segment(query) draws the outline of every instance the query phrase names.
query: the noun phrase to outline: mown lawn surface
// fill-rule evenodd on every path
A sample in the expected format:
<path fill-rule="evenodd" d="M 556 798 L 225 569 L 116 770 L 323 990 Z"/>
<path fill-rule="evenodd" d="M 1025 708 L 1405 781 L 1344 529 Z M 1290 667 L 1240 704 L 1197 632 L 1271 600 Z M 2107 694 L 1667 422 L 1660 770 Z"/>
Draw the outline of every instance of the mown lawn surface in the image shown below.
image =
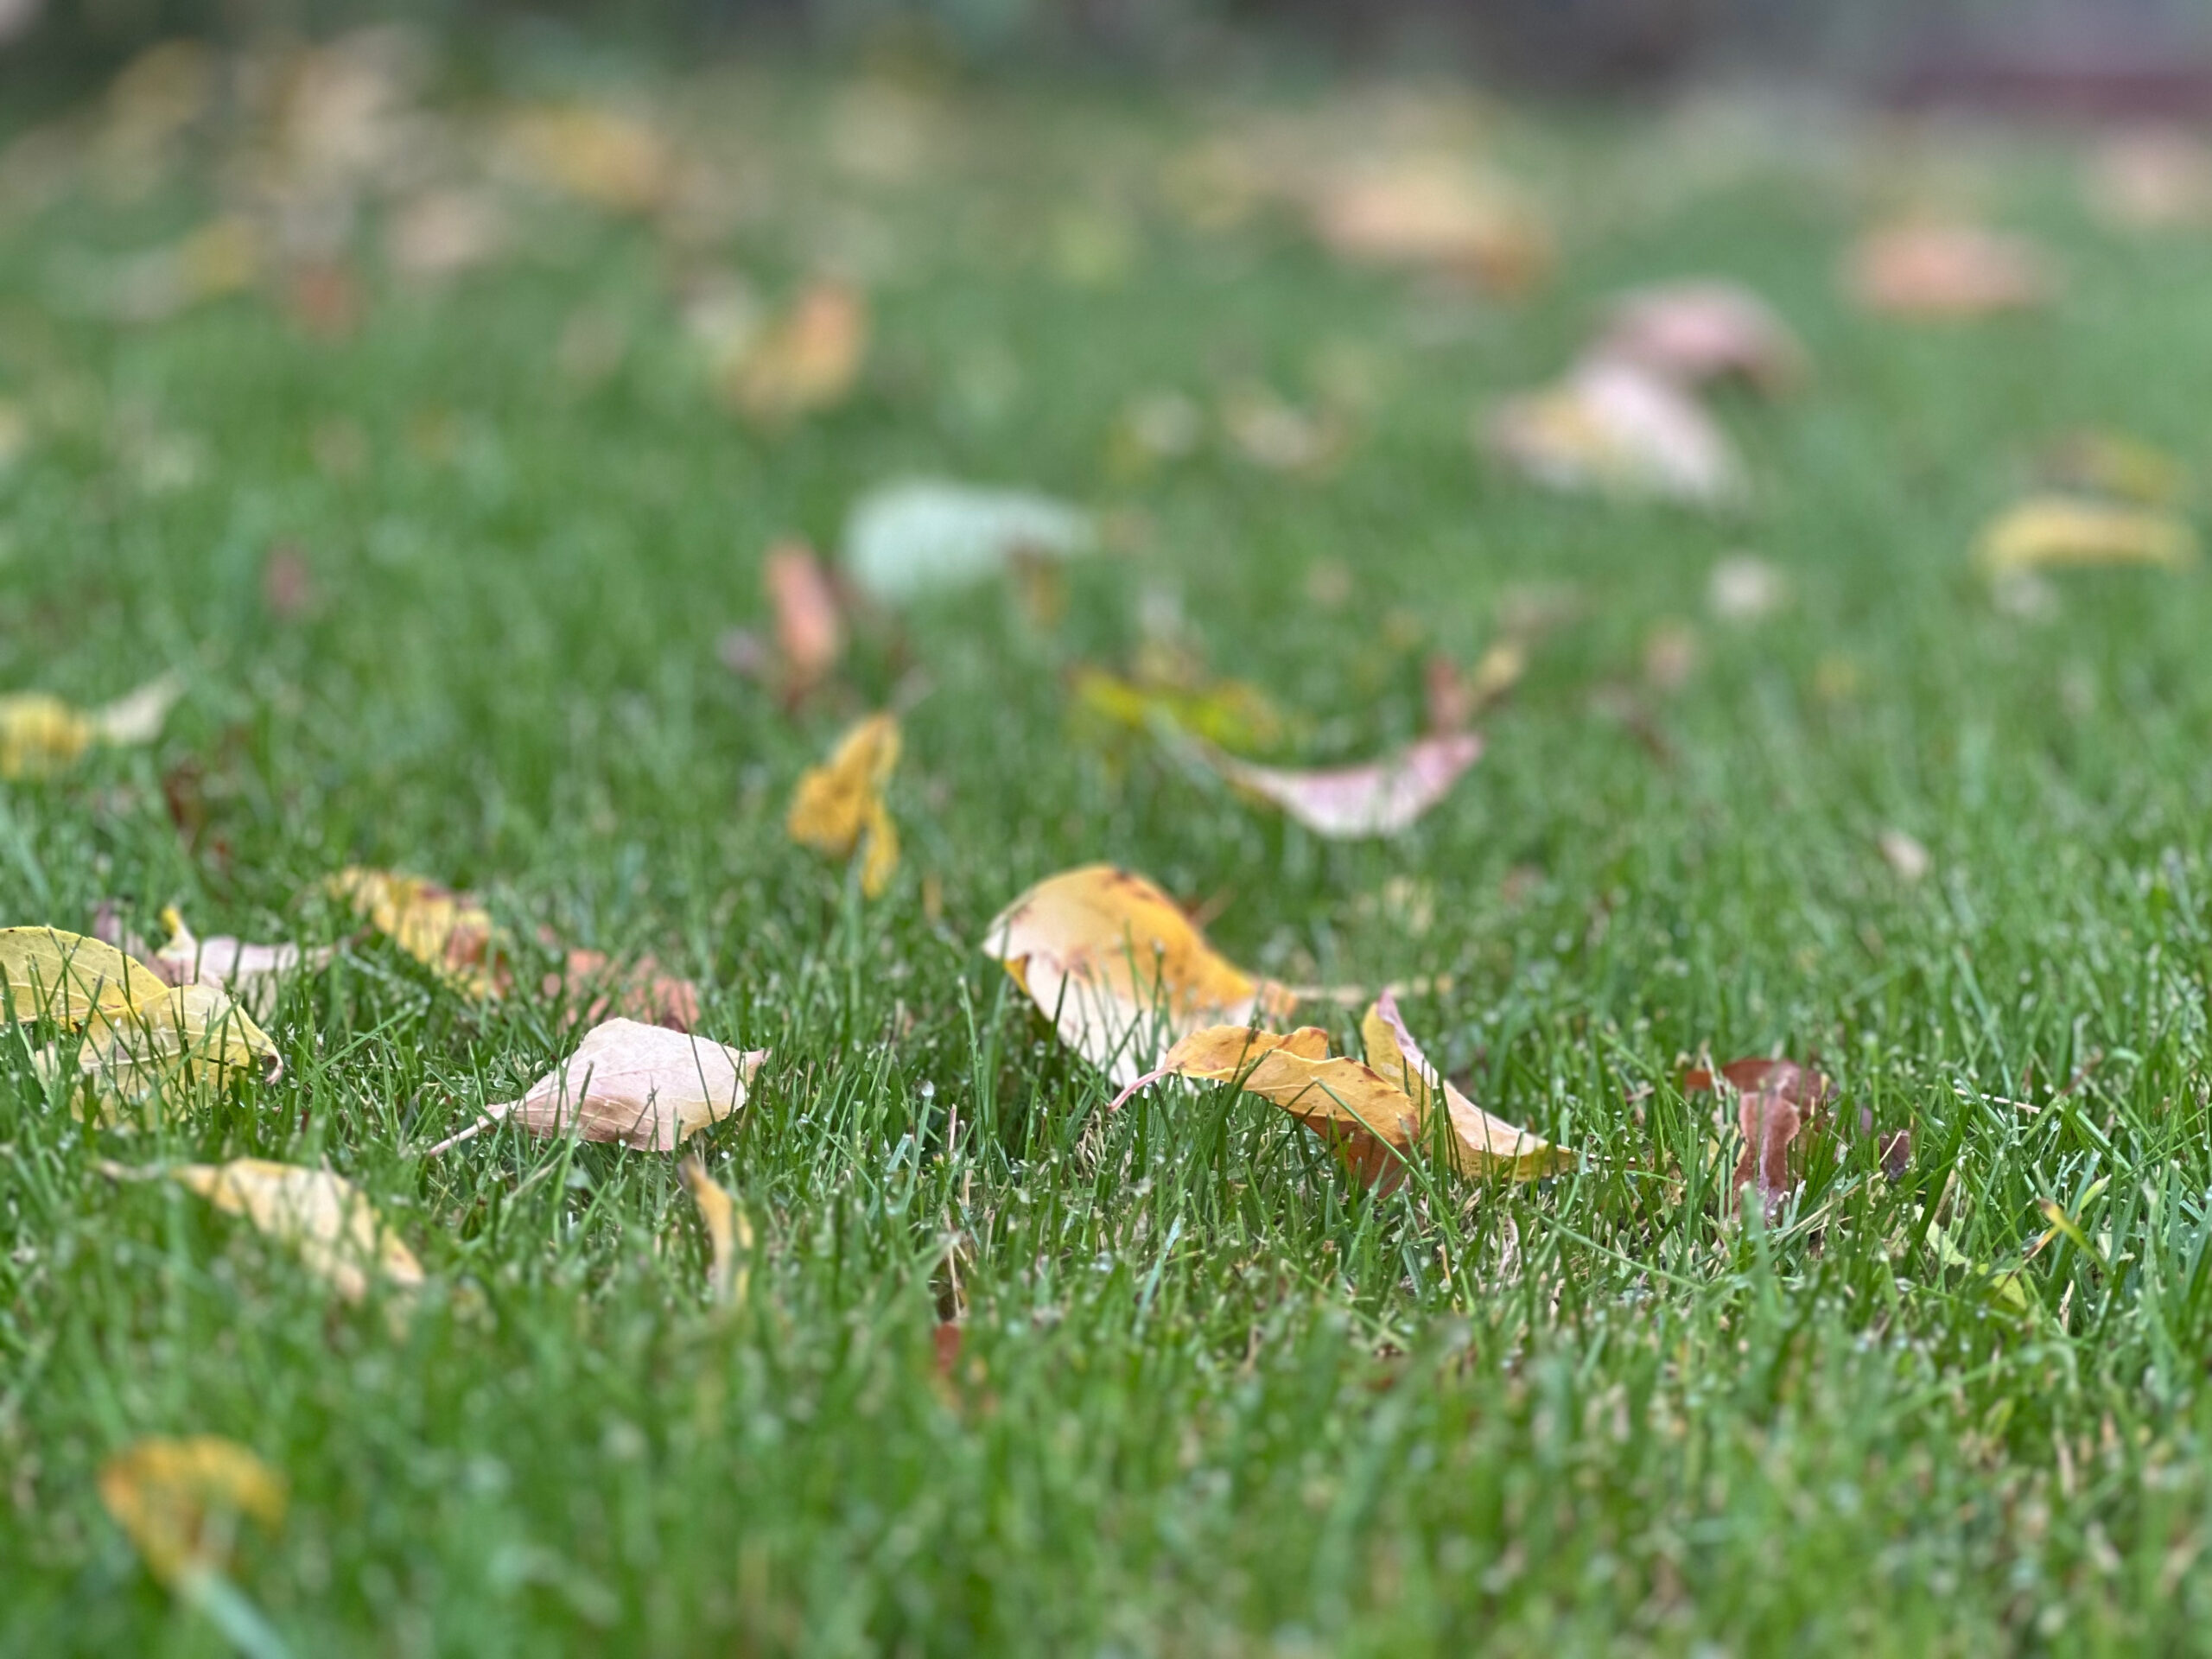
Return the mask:
<path fill-rule="evenodd" d="M 15 186 L 0 239 L 0 385 L 29 435 L 0 486 L 0 682 L 97 702 L 172 667 L 191 687 L 159 741 L 0 791 L 0 919 L 86 931 L 107 899 L 142 927 L 176 902 L 200 931 L 329 943 L 351 925 L 302 892 L 350 862 L 415 869 L 486 893 L 515 934 L 658 955 L 704 987 L 706 1035 L 774 1052 L 745 1111 L 694 1141 L 754 1230 L 743 1305 L 711 1305 L 698 1220 L 667 1156 L 503 1135 L 421 1155 L 565 1052 L 559 1008 L 527 993 L 480 1007 L 373 942 L 291 986 L 270 1024 L 289 1068 L 277 1085 L 133 1134 L 84 1128 L 0 1046 L 0 1638 L 12 1653 L 219 1653 L 223 1638 L 149 1579 L 95 1494 L 101 1460 L 142 1434 L 218 1433 L 251 1446 L 291 1482 L 283 1528 L 244 1535 L 234 1579 L 296 1653 L 2174 1651 L 2205 1646 L 2212 1274 L 2206 1009 L 2212 604 L 2200 575 L 2069 575 L 2040 620 L 1995 606 L 1967 550 L 2054 435 L 2119 428 L 2203 463 L 2212 239 L 2120 238 L 2084 211 L 2064 149 L 1669 118 L 1502 117 L 1490 131 L 1562 226 L 1555 276 L 1510 305 L 1332 263 L 1279 213 L 1194 226 L 1162 166 L 1238 115 L 1224 97 L 940 84 L 936 149 L 910 178 L 865 178 L 832 165 L 837 84 L 760 67 L 670 82 L 650 104 L 753 181 L 746 210 L 693 244 L 626 217 L 541 200 L 505 259 L 439 285 L 402 283 L 363 255 L 359 325 L 325 338 L 254 292 L 127 324 L 73 304 L 96 262 L 188 232 L 217 202 L 216 139 L 190 138 L 152 189 Z M 1161 1086 L 1122 1109 L 978 948 L 986 922 L 1034 879 L 1106 858 L 1202 906 L 1230 957 L 1298 982 L 1450 981 L 1406 1013 L 1478 1101 L 1578 1151 L 1579 1172 L 1532 1186 L 1367 1197 L 1281 1112 L 1224 1087 Z M 1632 282 L 1715 272 L 1759 289 L 1805 337 L 1816 372 L 1794 401 L 1717 400 L 1751 463 L 1751 501 L 1720 516 L 1547 495 L 1475 455 L 1470 416 L 1567 363 L 1603 296 Z M 1070 725 L 1068 670 L 1128 664 L 1174 604 L 1185 644 L 1295 717 L 1282 759 L 1361 759 L 1418 730 L 1426 655 L 1476 656 L 1538 596 L 1564 611 L 1451 799 L 1398 840 L 1325 844 L 1160 757 Z M 913 472 L 1046 489 L 1114 515 L 1109 551 L 1070 568 L 1065 615 L 1039 624 L 1012 583 L 950 593 L 865 627 L 837 684 L 794 715 L 717 661 L 721 632 L 762 619 L 761 556 L 793 532 L 828 548 L 865 490 Z M 771 298 L 836 262 L 865 276 L 875 338 L 860 386 L 836 410 L 764 432 L 717 406 L 676 297 L 704 270 L 738 270 Z M 168 1184 L 117 1184 L 94 1166 L 256 1155 L 333 1166 L 363 1185 L 423 1258 L 433 1283 L 410 1319 L 342 1306 L 285 1250 Z M 1919 329 L 1852 310 L 1834 265 L 1861 224 L 1925 190 L 2047 238 L 2068 283 L 2040 314 Z M 1846 1103 L 1770 1227 L 1725 1203 L 1736 1130 L 1679 1078 L 1699 1052 L 1816 1058 Z M 881 900 L 784 835 L 790 789 L 849 719 L 910 702 L 893 801 L 906 856 Z M 1221 442 L 1141 465 L 1116 435 L 1135 399 L 1178 390 L 1205 410 L 1248 386 L 1345 410 L 1346 454 L 1313 478 L 1255 467 Z M 1754 623 L 1709 615 L 1707 573 L 1741 549 L 1780 568 L 1789 603 Z M 315 597 L 288 617 L 264 600 L 264 558 L 297 547 Z M 1914 1139 L 1904 1177 L 1885 1179 L 1859 1110 Z M 1885 829 L 1925 843 L 1933 873 L 1905 881 L 1877 850 Z M 1648 645 L 1694 639 L 1679 688 L 1649 682 Z M 2044 1236 L 2052 1199 L 2093 1248 Z"/>

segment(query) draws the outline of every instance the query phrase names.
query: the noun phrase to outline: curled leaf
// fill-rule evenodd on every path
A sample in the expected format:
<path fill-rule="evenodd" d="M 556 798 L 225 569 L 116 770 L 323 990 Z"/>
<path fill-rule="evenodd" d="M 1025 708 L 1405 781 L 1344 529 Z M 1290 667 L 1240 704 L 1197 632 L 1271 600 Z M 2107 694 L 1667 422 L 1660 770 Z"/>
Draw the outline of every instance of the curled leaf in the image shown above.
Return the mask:
<path fill-rule="evenodd" d="M 801 779 L 787 817 L 786 830 L 793 840 L 836 859 L 850 859 L 865 836 L 867 846 L 861 870 L 861 887 L 868 897 L 878 897 L 887 889 L 898 865 L 899 842 L 882 794 L 899 759 L 901 734 L 895 717 L 884 712 L 861 721 L 845 734 L 826 763 L 809 769 Z"/>
<path fill-rule="evenodd" d="M 200 1081 L 219 1090 L 240 1081 L 275 1082 L 283 1069 L 276 1046 L 244 1010 L 213 985 L 196 983 L 165 989 L 156 999 L 120 1011 L 95 1010 L 74 1050 L 74 1067 L 102 1121 L 111 1121 L 121 1107 L 163 1097 Z M 57 1044 L 35 1056 L 41 1071 L 50 1078 L 67 1060 L 68 1050 Z"/>
<path fill-rule="evenodd" d="M 902 603 L 934 588 L 960 586 L 995 575 L 1011 565 L 1019 553 L 1059 560 L 1091 551 L 1098 537 L 1091 516 L 1053 498 L 1027 492 L 988 489 L 939 480 L 915 480 L 886 486 L 867 496 L 855 507 L 845 529 L 841 562 L 856 587 L 880 601 Z"/>
<path fill-rule="evenodd" d="M 754 422 L 779 422 L 833 407 L 848 397 L 865 359 L 869 326 L 867 302 L 859 291 L 841 282 L 822 281 L 809 287 L 796 299 L 788 313 L 742 340 L 720 371 L 720 391 L 731 407 Z"/>
<path fill-rule="evenodd" d="M 1502 1173 L 1518 1181 L 1535 1179 L 1573 1168 L 1574 1154 L 1479 1108 L 1460 1093 L 1427 1058 L 1402 1020 L 1392 992 L 1384 990 L 1363 1020 L 1362 1033 L 1369 1060 L 1385 1077 L 1398 1077 L 1421 1110 L 1424 1124 L 1440 1095 L 1450 1122 L 1446 1148 L 1454 1167 L 1464 1175 L 1481 1177 Z"/>
<path fill-rule="evenodd" d="M 1769 396 L 1786 392 L 1802 383 L 1808 371 L 1804 348 L 1764 300 L 1738 283 L 1704 279 L 1637 289 L 1615 301 L 1592 355 L 1626 362 L 1680 385 L 1693 388 L 1722 378 L 1738 378 Z"/>
<path fill-rule="evenodd" d="M 255 944 L 226 935 L 200 939 L 193 933 L 175 906 L 162 911 L 162 920 L 169 931 L 169 939 L 147 957 L 148 964 L 170 986 L 205 984 L 226 992 L 244 1007 L 266 1014 L 283 978 L 305 968 L 321 968 L 334 954 L 328 947 L 305 952 L 296 944 Z"/>
<path fill-rule="evenodd" d="M 1557 385 L 1508 399 L 1494 411 L 1481 436 L 1495 454 L 1539 483 L 1561 490 L 1653 496 L 1709 505 L 1731 499 L 1744 490 L 1741 465 L 1724 433 L 1696 402 L 1666 380 L 1630 363 L 1598 360 L 1584 364 Z"/>
<path fill-rule="evenodd" d="M 2167 513 L 2063 495 L 2031 496 L 2003 513 L 1985 528 L 1977 542 L 1974 558 L 1984 573 L 1993 578 L 2037 569 L 2133 565 L 2177 570 L 2194 563 L 2198 551 L 2196 535 L 2186 521 Z"/>
<path fill-rule="evenodd" d="M 716 1302 L 741 1306 L 746 1298 L 747 1270 L 742 1254 L 752 1249 L 754 1239 L 749 1221 L 727 1191 L 712 1179 L 696 1155 L 685 1158 L 679 1171 L 695 1202 L 711 1247 L 710 1288 Z"/>
<path fill-rule="evenodd" d="M 367 1197 L 353 1183 L 332 1173 L 255 1159 L 242 1159 L 219 1165 L 182 1165 L 166 1170 L 169 1178 L 295 1251 L 309 1271 L 329 1282 L 346 1302 L 359 1303 L 378 1279 L 400 1292 L 412 1292 L 424 1283 L 424 1271 L 409 1247 L 383 1220 Z M 125 1173 L 110 1166 L 110 1174 Z"/>
<path fill-rule="evenodd" d="M 568 1061 L 549 1072 L 519 1099 L 489 1106 L 480 1123 L 429 1149 L 435 1156 L 497 1122 L 512 1120 L 535 1135 L 548 1138 L 573 1132 L 587 1141 L 614 1142 L 639 1149 L 672 1150 L 691 1134 L 735 1112 L 746 1103 L 747 1084 L 766 1057 L 766 1051 L 742 1052 L 702 1038 L 619 1018 L 593 1027 Z"/>
<path fill-rule="evenodd" d="M 98 1478 L 101 1501 L 158 1580 L 174 1588 L 192 1573 L 226 1571 L 238 1518 L 248 1516 L 272 1531 L 282 1521 L 289 1497 L 284 1478 L 245 1446 L 221 1437 L 202 1435 L 184 1438 L 149 1437 L 137 1441 L 104 1462 Z"/>
<path fill-rule="evenodd" d="M 327 880 L 324 890 L 342 899 L 397 945 L 465 994 L 480 998 L 498 995 L 503 985 L 494 963 L 495 930 L 489 911 L 474 895 L 452 890 L 420 876 L 351 866 Z"/>
<path fill-rule="evenodd" d="M 181 682 L 165 674 L 114 702 L 94 710 L 82 710 L 47 693 L 26 692 L 0 696 L 0 779 L 43 776 L 71 765 L 95 744 L 129 746 L 148 743 L 157 736 L 168 711 L 181 694 Z"/>
<path fill-rule="evenodd" d="M 1755 1187 L 1770 1217 L 1778 1211 L 1795 1181 L 1789 1169 L 1789 1150 L 1808 1123 L 1821 1113 L 1833 1097 L 1833 1084 L 1823 1074 L 1786 1059 L 1744 1058 L 1713 1070 L 1698 1068 L 1684 1074 L 1684 1092 L 1719 1089 L 1724 1084 L 1737 1094 L 1738 1122 L 1744 1145 L 1732 1184 L 1735 1191 Z"/>
<path fill-rule="evenodd" d="M 1483 741 L 1478 734 L 1460 733 L 1423 739 L 1387 760 L 1359 766 L 1313 770 L 1295 770 L 1255 765 L 1208 747 L 1199 751 L 1208 764 L 1238 787 L 1274 803 L 1296 821 L 1324 837 L 1341 839 L 1399 834 L 1440 801 L 1483 753 Z"/>
<path fill-rule="evenodd" d="M 982 948 L 1002 963 L 1014 981 L 1055 1026 L 1061 1040 L 1122 1085 L 1133 1082 L 1169 1042 L 1204 1027 L 1246 1022 L 1256 1013 L 1286 1014 L 1296 1001 L 1283 987 L 1254 978 L 1220 957 L 1170 898 L 1146 879 L 1104 863 L 1064 872 L 1033 886 L 993 919 Z"/>
<path fill-rule="evenodd" d="M 1847 283 L 1857 302 L 1870 310 L 1916 320 L 1955 321 L 2041 306 L 2049 301 L 2056 286 L 2041 251 L 2031 241 L 1970 225 L 1913 221 L 1869 232 L 1852 251 L 1847 266 Z"/>

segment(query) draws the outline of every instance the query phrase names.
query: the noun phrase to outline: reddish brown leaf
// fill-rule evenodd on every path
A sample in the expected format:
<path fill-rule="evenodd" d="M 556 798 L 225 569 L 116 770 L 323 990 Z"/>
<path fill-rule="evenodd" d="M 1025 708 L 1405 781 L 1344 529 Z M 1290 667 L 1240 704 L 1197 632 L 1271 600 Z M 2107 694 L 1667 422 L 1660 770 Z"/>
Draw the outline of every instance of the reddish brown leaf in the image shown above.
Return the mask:
<path fill-rule="evenodd" d="M 1789 1166 L 1789 1149 L 1808 1122 L 1816 1122 L 1833 1096 L 1833 1084 L 1824 1075 L 1789 1060 L 1756 1058 L 1736 1060 L 1719 1067 L 1719 1081 L 1727 1084 L 1738 1096 L 1738 1121 L 1745 1144 L 1732 1185 L 1735 1191 L 1755 1185 L 1769 1217 L 1777 1212 L 1793 1183 Z M 1700 1068 L 1686 1071 L 1681 1084 L 1686 1093 L 1716 1089 L 1713 1071 Z"/>

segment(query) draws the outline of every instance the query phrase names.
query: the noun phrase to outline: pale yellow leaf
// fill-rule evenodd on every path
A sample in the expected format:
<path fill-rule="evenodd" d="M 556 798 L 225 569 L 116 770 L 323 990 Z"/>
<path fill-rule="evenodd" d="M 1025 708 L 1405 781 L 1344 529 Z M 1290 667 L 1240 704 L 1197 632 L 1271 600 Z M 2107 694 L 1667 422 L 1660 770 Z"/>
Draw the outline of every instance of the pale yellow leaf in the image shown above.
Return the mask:
<path fill-rule="evenodd" d="M 1671 383 L 1630 363 L 1600 359 L 1586 362 L 1558 385 L 1505 400 L 1492 412 L 1478 435 L 1491 451 L 1535 481 L 1556 489 L 1658 497 L 1704 505 L 1727 502 L 1744 493 L 1743 466 L 1723 431 L 1697 402 Z"/>
<path fill-rule="evenodd" d="M 693 1198 L 712 1248 L 710 1285 L 715 1301 L 741 1306 L 746 1299 L 748 1269 L 746 1255 L 753 1248 L 754 1236 L 748 1218 L 724 1188 L 715 1182 L 696 1155 L 685 1159 L 679 1170 Z"/>
<path fill-rule="evenodd" d="M 2008 509 L 1984 529 L 1976 544 L 1975 558 L 1983 573 L 1995 578 L 2022 571 L 2059 568 L 2134 565 L 2175 570 L 2187 568 L 2197 558 L 2197 537 L 2187 522 L 2171 514 L 2069 496 L 2033 496 Z"/>
<path fill-rule="evenodd" d="M 249 1516 L 272 1531 L 282 1521 L 289 1497 L 284 1478 L 243 1446 L 220 1437 L 202 1435 L 182 1438 L 153 1437 L 140 1440 L 102 1464 L 98 1484 L 103 1504 L 131 1541 L 156 1578 L 170 1586 L 194 1570 L 221 1572 L 227 1567 L 238 1517 Z"/>
<path fill-rule="evenodd" d="M 46 1017 L 71 1028 L 81 1027 L 99 1014 L 119 1014 L 135 1006 L 155 1003 L 168 995 L 168 987 L 161 978 L 112 944 L 47 927 L 26 926 L 0 929 L 0 970 L 18 1021 Z"/>
<path fill-rule="evenodd" d="M 187 1165 L 169 1168 L 169 1176 L 228 1213 L 245 1218 L 259 1231 L 294 1249 L 309 1271 L 330 1282 L 345 1300 L 358 1303 L 365 1297 L 375 1278 L 401 1291 L 413 1291 L 424 1283 L 424 1270 L 403 1240 L 384 1223 L 368 1198 L 355 1185 L 332 1173 L 254 1159 L 242 1159 L 219 1165 Z"/>
<path fill-rule="evenodd" d="M 491 913 L 474 895 L 452 890 L 420 876 L 351 866 L 327 880 L 324 890 L 344 900 L 403 950 L 429 966 L 464 994 L 485 999 L 499 995 L 505 986 L 495 959 L 497 941 Z"/>

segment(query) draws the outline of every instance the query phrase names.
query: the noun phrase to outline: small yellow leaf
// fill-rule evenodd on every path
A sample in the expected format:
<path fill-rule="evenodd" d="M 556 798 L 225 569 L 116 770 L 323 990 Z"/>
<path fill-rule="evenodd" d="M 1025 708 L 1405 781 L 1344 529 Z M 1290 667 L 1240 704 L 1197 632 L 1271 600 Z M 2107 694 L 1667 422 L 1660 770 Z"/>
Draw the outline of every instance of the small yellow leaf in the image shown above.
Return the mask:
<path fill-rule="evenodd" d="M 1400 1077 L 1421 1109 L 1423 1127 L 1440 1093 L 1452 1130 L 1445 1144 L 1454 1167 L 1463 1175 L 1478 1176 L 1503 1173 L 1519 1181 L 1535 1179 L 1573 1167 L 1574 1154 L 1478 1107 L 1440 1076 L 1406 1027 L 1391 993 L 1386 991 L 1363 1017 L 1362 1033 L 1370 1063 L 1386 1077 Z"/>
<path fill-rule="evenodd" d="M 0 696 L 0 779 L 44 776 L 73 764 L 97 742 L 124 747 L 151 742 L 182 690 L 174 676 L 162 676 L 115 702 L 95 710 L 85 711 L 47 693 L 26 692 Z"/>
<path fill-rule="evenodd" d="M 420 876 L 351 866 L 327 880 L 324 890 L 344 900 L 403 950 L 427 965 L 466 995 L 485 999 L 499 995 L 504 986 L 494 960 L 496 937 L 491 912 L 472 894 L 456 892 Z"/>
<path fill-rule="evenodd" d="M 282 1522 L 288 1497 L 285 1479 L 245 1447 L 221 1437 L 202 1435 L 185 1438 L 148 1437 L 110 1458 L 99 1470 L 99 1487 L 103 1504 L 132 1542 L 156 1578 L 171 1587 L 194 1571 L 223 1572 L 227 1567 L 238 1517 L 251 1516 L 272 1531 Z"/>
<path fill-rule="evenodd" d="M 1168 896 L 1146 879 L 1104 863 L 1065 872 L 1033 886 L 993 920 L 983 944 L 1055 1026 L 1062 1040 L 1122 1085 L 1134 1080 L 1167 1043 L 1206 1026 L 1243 1023 L 1255 1014 L 1285 1014 L 1296 1001 L 1284 988 L 1249 976 L 1218 955 Z"/>
<path fill-rule="evenodd" d="M 534 109 L 518 114 L 508 122 L 505 135 L 510 153 L 522 169 L 537 181 L 612 213 L 641 213 L 659 207 L 675 181 L 672 155 L 658 133 L 641 121 L 608 108 L 575 105 Z"/>
<path fill-rule="evenodd" d="M 382 1220 L 370 1200 L 356 1185 L 334 1173 L 254 1159 L 241 1159 L 220 1165 L 186 1165 L 169 1168 L 168 1175 L 225 1211 L 245 1218 L 261 1232 L 292 1248 L 311 1272 L 329 1281 L 346 1301 L 359 1303 L 367 1294 L 372 1275 L 404 1292 L 423 1284 L 424 1272 L 410 1249 Z"/>
<path fill-rule="evenodd" d="M 1548 228 L 1518 193 L 1498 179 L 1471 170 L 1450 156 L 1413 154 L 1342 170 L 1323 180 L 1312 201 L 1315 232 L 1332 251 L 1347 259 L 1379 264 L 1423 267 L 1468 276 L 1498 292 L 1523 291 L 1548 270 L 1554 256 Z"/>
<path fill-rule="evenodd" d="M 725 1189 L 713 1180 L 696 1155 L 684 1159 L 679 1171 L 695 1201 L 712 1249 L 710 1283 L 715 1301 L 741 1306 L 747 1294 L 748 1268 L 743 1255 L 753 1247 L 753 1234 L 748 1219 Z"/>
<path fill-rule="evenodd" d="M 882 796 L 900 753 L 900 732 L 895 717 L 887 713 L 870 716 L 848 730 L 825 764 L 810 769 L 802 776 L 787 818 L 787 831 L 794 841 L 836 859 L 850 859 L 865 836 L 868 844 L 861 871 L 862 891 L 873 899 L 887 889 L 899 861 L 898 839 Z"/>
<path fill-rule="evenodd" d="M 2057 568 L 2137 565 L 2173 570 L 2185 568 L 2196 561 L 2198 550 L 2196 533 L 2185 521 L 2166 513 L 2061 495 L 2031 496 L 2005 512 L 1982 531 L 1974 556 L 1984 574 L 1995 577 L 2021 571 Z"/>
<path fill-rule="evenodd" d="M 119 1014 L 134 1007 L 156 1002 L 167 996 L 169 988 L 156 974 L 111 944 L 41 925 L 0 929 L 0 970 L 17 1020 L 44 1017 L 73 1029 L 83 1027 L 97 1014 Z"/>

